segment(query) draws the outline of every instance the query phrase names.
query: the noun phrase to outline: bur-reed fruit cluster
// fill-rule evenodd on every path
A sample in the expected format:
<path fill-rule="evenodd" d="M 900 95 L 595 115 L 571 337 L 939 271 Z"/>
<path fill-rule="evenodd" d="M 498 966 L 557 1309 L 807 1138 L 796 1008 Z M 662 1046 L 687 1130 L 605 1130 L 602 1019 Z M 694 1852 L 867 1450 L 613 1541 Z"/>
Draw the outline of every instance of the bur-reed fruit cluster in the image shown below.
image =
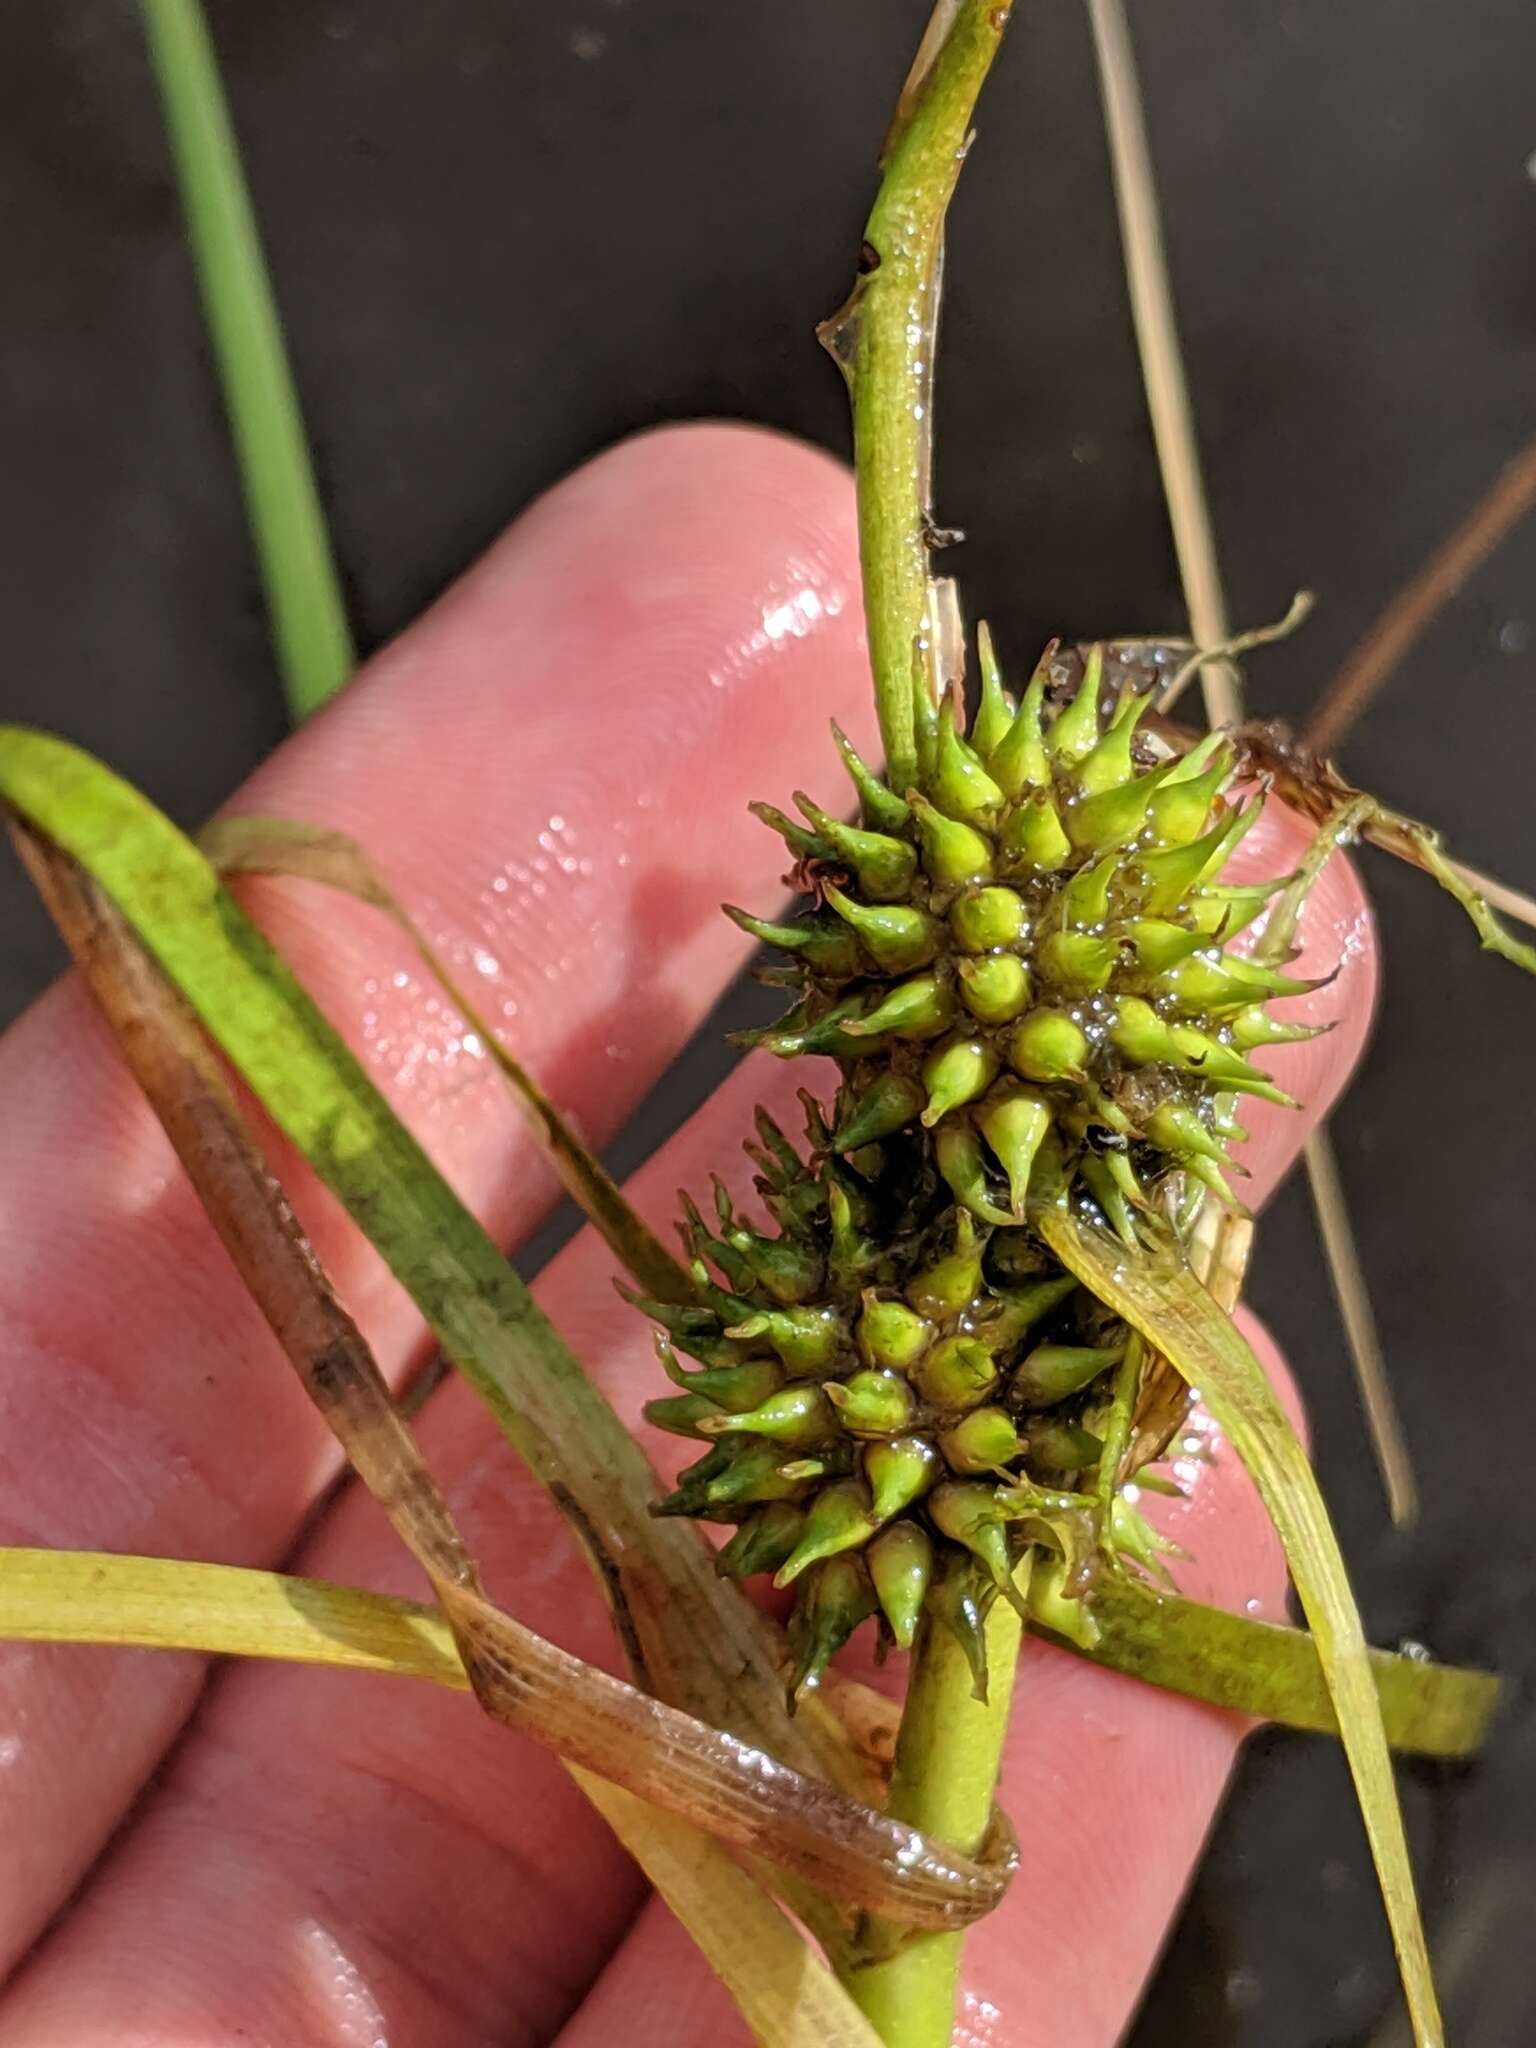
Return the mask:
<path fill-rule="evenodd" d="M 797 991 L 779 1022 L 745 1037 L 783 1057 L 829 1056 L 842 1077 L 829 1107 L 807 1092 L 804 1149 L 759 1111 L 754 1184 L 777 1235 L 753 1228 L 717 1182 L 711 1218 L 686 1199 L 682 1232 L 698 1294 L 689 1307 L 636 1298 L 661 1326 L 657 1349 L 679 1393 L 648 1404 L 649 1421 L 707 1446 L 657 1511 L 736 1525 L 719 1568 L 797 1588 L 789 1631 L 798 1688 L 871 1616 L 895 1647 L 910 1648 L 925 1609 L 959 1636 L 984 1686 L 983 1618 L 993 1597 L 1020 1599 L 1014 1571 L 1027 1545 L 1041 1543 L 1069 1594 L 1105 1539 L 1151 1563 L 1153 1538 L 1122 1502 L 1103 1530 L 1100 1429 L 1129 1332 L 1055 1263 L 1030 1224 L 1031 1191 L 1046 1177 L 1131 1245 L 1148 1229 L 1186 1226 L 1199 1199 L 1234 1200 L 1227 1179 L 1238 1097 L 1288 1101 L 1250 1056 L 1310 1030 L 1271 1019 L 1265 1004 L 1312 987 L 1231 950 L 1279 886 L 1225 883 L 1226 863 L 1261 811 L 1262 791 L 1234 801 L 1235 750 L 1219 733 L 1179 756 L 1143 735 L 1150 692 L 1107 684 L 1100 649 L 1078 662 L 1045 655 L 1017 705 L 1003 686 L 983 628 L 981 702 L 968 732 L 958 689 L 938 708 L 920 691 L 917 785 L 894 790 L 833 730 L 859 802 L 855 825 L 799 794 L 799 821 L 761 804 L 756 811 L 787 843 L 806 910 L 786 924 L 730 909 L 737 924 L 788 958 L 766 976 Z"/>

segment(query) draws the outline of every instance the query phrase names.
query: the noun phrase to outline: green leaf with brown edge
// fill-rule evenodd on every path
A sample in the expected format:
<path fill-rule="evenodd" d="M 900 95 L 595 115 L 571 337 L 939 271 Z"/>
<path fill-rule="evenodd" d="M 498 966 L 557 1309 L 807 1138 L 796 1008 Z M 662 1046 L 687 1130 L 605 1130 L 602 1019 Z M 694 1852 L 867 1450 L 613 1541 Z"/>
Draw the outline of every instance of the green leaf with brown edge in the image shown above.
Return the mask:
<path fill-rule="evenodd" d="M 685 1268 L 637 1215 L 612 1177 L 532 1077 L 504 1047 L 361 848 L 346 834 L 294 821 L 245 815 L 216 819 L 198 835 L 198 844 L 221 875 L 260 874 L 306 880 L 341 891 L 383 912 L 397 924 L 500 1071 L 547 1149 L 571 1196 L 647 1295 L 663 1302 L 691 1304 L 698 1295 Z"/>
<path fill-rule="evenodd" d="M 1059 1187 L 1044 1199 L 1032 1218 L 1050 1249 L 1099 1299 L 1146 1337 L 1195 1389 L 1249 1471 L 1279 1534 L 1316 1646 L 1354 1781 L 1392 1933 L 1416 2038 L 1426 2048 L 1442 2048 L 1443 2035 L 1385 1732 L 1362 1627 L 1335 1533 L 1305 1452 L 1251 1347 L 1186 1266 L 1176 1245 L 1160 1256 L 1135 1251 L 1075 1214 Z"/>
<path fill-rule="evenodd" d="M 790 1721 L 773 1640 L 749 1603 L 716 1576 L 696 1534 L 648 1513 L 657 1489 L 643 1454 L 529 1295 L 518 1275 L 390 1109 L 350 1051 L 194 845 L 129 784 L 64 740 L 22 728 L 0 725 L 0 799 L 80 864 L 119 908 L 271 1118 L 308 1159 L 412 1297 L 448 1357 L 481 1394 L 504 1433 L 612 1570 L 657 1692 L 708 1725 L 737 1733 L 801 1770 L 849 1783 L 849 1749 L 827 1710 L 812 1702 Z M 838 1926 L 812 1903 L 818 1936 L 837 1944 Z"/>
<path fill-rule="evenodd" d="M 1035 1629 L 1095 1663 L 1187 1697 L 1297 1729 L 1337 1736 L 1338 1720 L 1313 1637 L 1305 1631 L 1215 1609 L 1116 1573 L 1103 1576 L 1083 1597 L 1082 1607 L 1095 1639 L 1079 1641 L 1053 1630 L 1045 1617 L 1034 1616 Z M 1500 1702 L 1501 1682 L 1494 1674 L 1373 1649 L 1368 1654 L 1387 1739 L 1392 1750 L 1451 1759 L 1468 1759 L 1481 1747 Z"/>

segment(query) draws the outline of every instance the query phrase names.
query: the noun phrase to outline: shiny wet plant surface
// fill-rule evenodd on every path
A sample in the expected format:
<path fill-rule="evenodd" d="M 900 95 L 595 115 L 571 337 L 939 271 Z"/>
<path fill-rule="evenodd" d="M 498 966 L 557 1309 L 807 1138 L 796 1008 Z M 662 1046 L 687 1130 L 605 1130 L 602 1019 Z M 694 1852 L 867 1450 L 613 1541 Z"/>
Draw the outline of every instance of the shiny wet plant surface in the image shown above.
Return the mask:
<path fill-rule="evenodd" d="M 867 177 L 867 140 L 893 95 L 910 38 L 852 10 L 697 8 L 666 0 L 507 11 L 464 5 L 212 9 L 318 444 L 323 484 L 361 630 L 372 645 L 406 620 L 532 493 L 628 428 L 701 412 L 756 417 L 843 447 L 843 396 L 810 352 L 804 310 L 838 302 Z M 1257 708 L 1300 717 L 1359 630 L 1521 444 L 1536 318 L 1526 257 L 1536 214 L 1527 102 L 1536 28 L 1515 0 L 1394 14 L 1297 0 L 1252 22 L 1185 0 L 1137 27 L 1198 411 L 1234 612 L 1268 618 L 1300 581 L 1321 592 L 1314 623 L 1256 671 Z M 15 296 L 4 345 L 27 418 L 8 489 L 13 653 L 4 711 L 69 730 L 190 821 L 279 737 L 282 715 L 148 81 L 127 12 L 68 0 L 23 22 L 6 129 Z M 1304 1376 L 1320 1463 L 1373 1637 L 1518 1670 L 1530 1601 L 1529 1395 L 1518 1336 L 1536 1305 L 1527 1254 L 1530 1170 L 1521 1133 L 1528 995 L 1516 977 L 1476 969 L 1450 906 L 1392 866 L 1369 873 L 1388 937 L 1379 1041 L 1335 1126 L 1346 1180 L 1425 1493 L 1424 1525 L 1409 1539 L 1388 1531 L 1300 1188 L 1266 1215 L 1250 1292 Z M 980 538 L 952 559 L 1005 645 L 1031 648 L 1048 633 L 1180 618 L 1124 298 L 1085 36 L 1069 8 L 1027 10 L 988 120 L 989 166 L 957 206 L 940 449 L 940 509 Z M 1368 2040 L 1393 1972 L 1338 1754 L 1274 1734 L 1255 1743 L 1136 2038 L 1236 2045 Z M 1443 616 L 1345 750 L 1358 778 L 1440 824 L 1466 857 L 1529 887 L 1533 872 L 1522 768 L 1536 742 L 1536 532 L 1518 532 Z M 1498 1917 L 1530 1887 L 1536 1738 L 1515 1718 L 1475 1778 L 1408 1769 L 1404 1789 L 1455 2038 L 1478 2045 L 1520 2038 L 1529 1964 Z M 57 957 L 18 875 L 4 872 L 8 1011 L 48 975 Z M 636 1161 L 719 1074 L 718 1023 L 617 1148 Z M 1428 957 L 1465 962 L 1476 1011 L 1458 983 L 1422 973 Z M 759 992 L 738 992 L 728 1022 L 762 1018 Z M 503 119 L 514 84 L 536 117 Z"/>

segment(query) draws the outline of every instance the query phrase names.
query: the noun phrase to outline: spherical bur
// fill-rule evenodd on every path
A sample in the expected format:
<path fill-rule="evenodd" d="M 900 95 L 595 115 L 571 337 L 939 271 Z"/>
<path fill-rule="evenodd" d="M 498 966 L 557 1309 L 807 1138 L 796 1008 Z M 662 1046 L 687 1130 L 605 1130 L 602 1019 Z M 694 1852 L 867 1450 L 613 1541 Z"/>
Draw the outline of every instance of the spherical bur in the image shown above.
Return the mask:
<path fill-rule="evenodd" d="M 984 954 L 1019 943 L 1025 927 L 1025 906 L 1017 892 L 999 883 L 972 889 L 957 898 L 949 910 L 949 925 L 955 943 L 963 953 Z"/>
<path fill-rule="evenodd" d="M 911 1368 L 910 1377 L 920 1396 L 938 1410 L 962 1411 L 976 1406 L 986 1399 L 998 1382 L 999 1372 L 995 1359 L 985 1345 L 971 1337 L 958 1334 L 941 1339 Z"/>
<path fill-rule="evenodd" d="M 919 1500 L 943 1474 L 943 1462 L 931 1438 L 911 1433 L 904 1437 L 868 1443 L 863 1453 L 863 1472 L 871 1494 L 871 1512 L 878 1523 L 896 1516 Z"/>
<path fill-rule="evenodd" d="M 906 1300 L 920 1314 L 939 1322 L 963 1312 L 976 1297 L 982 1280 L 983 1244 L 968 1214 L 962 1211 L 955 1216 L 953 1249 L 913 1275 L 905 1288 Z"/>
<path fill-rule="evenodd" d="M 1059 931 L 1049 934 L 1040 946 L 1037 958 L 1041 980 L 1069 996 L 1078 997 L 1101 991 L 1107 986 L 1117 958 L 1115 944 L 1106 938 L 1085 932 Z"/>
<path fill-rule="evenodd" d="M 1099 703 L 1103 671 L 1103 649 L 1096 645 L 1090 650 L 1078 688 L 1071 701 L 1052 721 L 1045 734 L 1046 751 L 1057 766 L 1070 768 L 1090 754 L 1100 737 L 1100 714 Z"/>
<path fill-rule="evenodd" d="M 910 1383 L 895 1372 L 871 1368 L 853 1374 L 844 1382 L 829 1382 L 825 1390 L 844 1430 L 856 1437 L 894 1437 L 910 1426 L 916 1413 L 916 1403 Z"/>
<path fill-rule="evenodd" d="M 916 872 L 917 860 L 915 850 L 907 840 L 843 823 L 827 815 L 802 792 L 796 792 L 795 801 L 836 857 L 852 870 L 864 895 L 875 902 L 899 902 L 907 897 Z"/>
<path fill-rule="evenodd" d="M 760 1574 L 775 1572 L 792 1553 L 801 1536 L 805 1518 L 803 1510 L 787 1500 L 767 1503 L 747 1516 L 730 1539 L 715 1556 L 715 1569 L 721 1576 L 740 1580 Z"/>
<path fill-rule="evenodd" d="M 957 821 L 978 826 L 988 825 L 1004 801 L 1004 793 L 983 766 L 979 757 L 956 732 L 952 704 L 947 701 L 941 712 L 932 771 L 925 778 L 927 792 L 938 809 Z"/>
<path fill-rule="evenodd" d="M 883 1035 L 918 1041 L 936 1036 L 946 1029 L 954 1017 L 954 997 L 947 983 L 928 973 L 896 986 L 875 1008 L 845 1027 L 847 1036 L 858 1046 L 860 1041 Z"/>
<path fill-rule="evenodd" d="M 869 1503 L 861 1480 L 847 1478 L 823 1489 L 809 1504 L 797 1545 L 775 1574 L 774 1584 L 782 1589 L 795 1581 L 808 1567 L 826 1559 L 863 1546 L 874 1532 Z"/>
<path fill-rule="evenodd" d="M 821 1674 L 832 1657 L 841 1649 L 858 1626 L 875 1612 L 876 1605 L 872 1583 L 861 1560 L 836 1555 L 806 1573 L 790 1621 L 788 1634 L 793 1663 L 789 1687 L 791 1697 Z"/>
<path fill-rule="evenodd" d="M 914 1521 L 902 1520 L 883 1530 L 868 1547 L 867 1562 L 876 1597 L 890 1627 L 897 1649 L 911 1650 L 933 1574 L 934 1544 L 927 1531 Z"/>
<path fill-rule="evenodd" d="M 971 825 L 946 816 L 920 795 L 913 795 L 911 801 L 920 841 L 922 865 L 930 880 L 941 887 L 957 887 L 965 883 L 990 879 L 994 869 L 994 852 L 991 838 Z"/>
<path fill-rule="evenodd" d="M 1014 1214 L 1022 1217 L 1034 1162 L 1052 1122 L 1050 1108 L 1044 1097 L 1029 1088 L 1010 1084 L 993 1091 L 976 1112 L 975 1122 L 1007 1177 Z"/>
<path fill-rule="evenodd" d="M 1047 1408 L 1082 1391 L 1124 1355 L 1124 1346 L 1092 1347 L 1049 1343 L 1036 1346 L 1014 1373 L 1009 1390 L 1011 1399 L 1019 1406 L 1030 1410 Z"/>
<path fill-rule="evenodd" d="M 1073 850 L 1055 803 L 1049 795 L 1043 792 L 1029 798 L 1004 821 L 1000 837 L 1002 851 L 1009 861 L 1037 873 L 1051 873 L 1060 870 L 1071 858 Z"/>
<path fill-rule="evenodd" d="M 976 1132 L 971 1125 L 952 1121 L 940 1126 L 934 1141 L 934 1156 L 940 1175 L 965 1209 L 983 1222 L 1008 1225 L 1016 1221 L 1011 1211 L 993 1200 L 988 1190 L 986 1168 L 982 1145 Z"/>
<path fill-rule="evenodd" d="M 874 964 L 889 974 L 907 973 L 929 964 L 940 950 L 944 930 L 938 920 L 923 910 L 902 904 L 861 905 L 830 884 L 823 884 L 822 896 L 849 926 Z"/>
<path fill-rule="evenodd" d="M 929 1346 L 935 1335 L 934 1326 L 927 1318 L 900 1301 L 884 1299 L 870 1293 L 865 1296 L 863 1309 L 856 1328 L 856 1340 L 861 1357 L 872 1367 L 900 1371 L 913 1364 Z"/>
<path fill-rule="evenodd" d="M 983 1406 L 972 1411 L 942 1433 L 939 1440 L 941 1451 L 952 1470 L 965 1475 L 976 1475 L 1004 1468 L 1020 1454 L 1021 1446 L 1017 1430 L 1012 1419 L 1004 1409 L 994 1406 Z"/>
<path fill-rule="evenodd" d="M 1030 976 L 1023 962 L 1015 954 L 999 953 L 974 959 L 962 958 L 957 963 L 960 999 L 966 1010 L 981 1022 L 997 1025 L 1014 1020 L 1028 1007 L 1033 992 Z"/>
<path fill-rule="evenodd" d="M 930 1129 L 951 1112 L 979 1098 L 993 1082 L 1001 1065 L 997 1052 L 984 1037 L 964 1036 L 948 1040 L 924 1061 L 922 1076 L 928 1099 L 920 1121 Z"/>
<path fill-rule="evenodd" d="M 1008 1062 L 1022 1078 L 1043 1084 L 1082 1078 L 1089 1055 L 1089 1041 L 1081 1026 L 1062 1010 L 1043 1008 L 1031 1012 L 1011 1031 L 1005 1044 Z"/>
<path fill-rule="evenodd" d="M 763 1437 L 791 1449 L 811 1449 L 837 1433 L 837 1418 L 820 1385 L 801 1382 L 786 1386 L 752 1410 L 736 1415 L 722 1415 L 701 1420 L 700 1429 L 706 1437 L 740 1433 Z"/>
<path fill-rule="evenodd" d="M 879 1075 L 862 1090 L 838 1124 L 831 1139 L 835 1149 L 845 1153 L 890 1136 L 904 1129 L 919 1117 L 928 1097 L 923 1087 L 913 1076 L 887 1071 Z"/>

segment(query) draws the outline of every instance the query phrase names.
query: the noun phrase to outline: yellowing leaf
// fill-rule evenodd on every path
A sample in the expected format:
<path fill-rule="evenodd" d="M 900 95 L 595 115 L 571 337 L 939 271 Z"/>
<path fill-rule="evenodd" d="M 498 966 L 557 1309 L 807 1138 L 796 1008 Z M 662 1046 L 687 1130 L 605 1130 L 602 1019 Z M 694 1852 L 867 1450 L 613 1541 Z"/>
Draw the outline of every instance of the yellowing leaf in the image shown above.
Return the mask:
<path fill-rule="evenodd" d="M 467 1691 L 469 1682 L 445 1620 L 427 1607 L 373 1593 L 263 1571 L 162 1559 L 42 1550 L 0 1549 L 0 1639 L 126 1644 L 268 1658 L 412 1677 Z M 756 2038 L 771 2048 L 879 2048 L 877 2037 L 827 1967 L 753 1876 L 708 1837 L 587 1772 L 571 1771 L 691 1935 L 736 2000 Z"/>
<path fill-rule="evenodd" d="M 1173 1249 L 1162 1259 L 1138 1253 L 1077 1217 L 1063 1198 L 1042 1206 L 1036 1220 L 1042 1235 L 1063 1264 L 1172 1363 L 1200 1396 L 1250 1473 L 1280 1536 L 1329 1688 L 1375 1862 L 1417 2039 L 1423 2048 L 1440 2048 L 1443 2036 L 1384 1728 L 1361 1624 L 1333 1527 L 1306 1455 L 1252 1349 Z"/>

